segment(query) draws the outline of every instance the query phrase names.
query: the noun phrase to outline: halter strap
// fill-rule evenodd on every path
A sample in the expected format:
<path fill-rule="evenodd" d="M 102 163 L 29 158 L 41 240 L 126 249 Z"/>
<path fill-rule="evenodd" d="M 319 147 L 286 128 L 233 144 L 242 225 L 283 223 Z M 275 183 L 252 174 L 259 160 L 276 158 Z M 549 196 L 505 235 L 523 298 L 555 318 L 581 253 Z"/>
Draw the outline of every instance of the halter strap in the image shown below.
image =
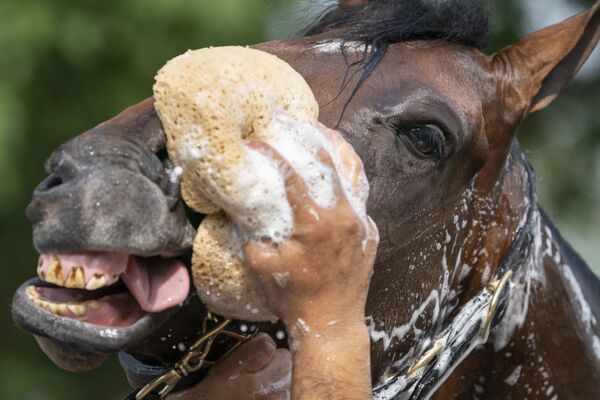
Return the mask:
<path fill-rule="evenodd" d="M 215 314 L 208 312 L 202 324 L 202 335 L 190 344 L 189 348 L 177 362 L 170 369 L 158 368 L 154 369 L 139 365 L 139 360 L 133 361 L 126 357 L 120 357 L 121 364 L 129 367 L 127 380 L 131 381 L 150 376 L 150 381 L 144 384 L 142 388 L 131 393 L 126 399 L 145 400 L 164 399 L 173 391 L 182 389 L 199 380 L 199 372 L 205 372 L 207 366 L 214 363 L 208 360 L 215 340 L 219 337 L 227 337 L 237 341 L 224 356 L 235 350 L 241 344 L 251 339 L 257 333 L 242 334 L 227 329 L 232 320 L 216 316 Z"/>
<path fill-rule="evenodd" d="M 500 264 L 495 280 L 482 289 L 477 295 L 468 301 L 456 315 L 448 327 L 423 346 L 427 350 L 411 365 L 402 367 L 399 373 L 391 376 L 381 385 L 373 390 L 373 399 L 378 400 L 394 399 L 403 393 L 408 400 L 420 400 L 430 398 L 452 372 L 472 351 L 478 345 L 487 342 L 490 330 L 502 320 L 508 304 L 512 287 L 512 278 L 528 258 L 533 238 L 533 222 L 537 207 L 535 197 L 535 178 L 530 164 L 523 160 L 528 179 L 529 189 L 528 198 L 529 202 L 525 223 L 518 230 L 507 254 Z"/>

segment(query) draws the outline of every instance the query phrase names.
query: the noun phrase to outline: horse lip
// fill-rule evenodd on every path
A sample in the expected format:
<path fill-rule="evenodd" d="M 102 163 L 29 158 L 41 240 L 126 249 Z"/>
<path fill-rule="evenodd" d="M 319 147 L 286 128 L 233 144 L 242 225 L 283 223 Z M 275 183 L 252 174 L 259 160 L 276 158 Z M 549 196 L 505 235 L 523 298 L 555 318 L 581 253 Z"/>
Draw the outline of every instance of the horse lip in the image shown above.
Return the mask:
<path fill-rule="evenodd" d="M 45 212 L 40 201 L 36 200 L 32 200 L 26 209 L 26 216 L 30 221 L 33 224 L 39 223 L 43 220 L 45 216 Z"/>
<path fill-rule="evenodd" d="M 33 278 L 21 284 L 13 296 L 11 309 L 13 319 L 20 328 L 35 335 L 50 337 L 67 344 L 72 344 L 82 348 L 101 353 L 115 353 L 139 343 L 150 335 L 157 328 L 168 320 L 172 316 L 180 310 L 178 306 L 159 313 L 148 313 L 131 325 L 126 327 L 104 327 L 56 315 L 35 305 L 26 294 L 26 289 L 29 285 L 44 284 L 37 278 Z"/>

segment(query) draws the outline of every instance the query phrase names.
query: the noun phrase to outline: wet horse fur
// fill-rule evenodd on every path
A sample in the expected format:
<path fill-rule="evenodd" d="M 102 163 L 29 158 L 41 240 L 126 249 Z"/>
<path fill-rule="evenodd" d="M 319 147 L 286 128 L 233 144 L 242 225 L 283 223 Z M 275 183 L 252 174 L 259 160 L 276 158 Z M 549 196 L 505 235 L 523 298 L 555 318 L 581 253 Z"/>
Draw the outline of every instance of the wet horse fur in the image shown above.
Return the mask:
<path fill-rule="evenodd" d="M 450 323 L 456 312 L 494 278 L 530 208 L 535 208 L 529 254 L 517 272 L 506 313 L 485 344 L 478 347 L 457 367 L 436 392 L 434 399 L 578 398 L 589 399 L 597 395 L 600 376 L 600 281 L 565 241 L 529 193 L 526 161 L 514 136 L 522 119 L 550 104 L 585 61 L 600 36 L 600 3 L 575 17 L 531 35 L 491 56 L 480 51 L 485 30 L 484 21 L 477 1 L 371 1 L 361 5 L 347 5 L 323 17 L 303 39 L 262 43 L 255 47 L 285 59 L 308 81 L 321 107 L 320 121 L 341 131 L 362 158 L 371 187 L 368 209 L 379 228 L 381 240 L 368 299 L 366 316 L 372 339 L 372 374 L 374 387 L 418 355 L 426 341 Z M 60 147 L 49 162 L 50 177 L 36 189 L 27 213 L 34 225 L 34 244 L 42 252 L 122 251 L 141 256 L 187 257 L 194 228 L 201 217 L 187 210 L 169 180 L 170 163 L 164 152 L 164 135 L 150 98 Z M 173 362 L 180 354 L 172 345 L 193 338 L 204 312 L 198 301 L 191 301 L 156 331 L 123 350 L 144 362 Z M 73 350 L 79 345 L 51 335 L 37 338 L 44 350 L 58 365 L 71 370 L 85 370 L 97 367 L 109 356 L 93 346 Z M 274 334 L 281 326 L 265 324 L 260 329 Z M 31 324 L 44 325 L 42 314 L 31 317 Z M 445 18 L 444 4 L 453 6 L 450 17 Z M 129 187 L 113 183 L 126 179 L 133 184 Z M 422 22 L 409 28 L 405 25 L 414 20 Z M 81 327 L 81 335 L 92 334 Z M 102 235 L 94 227 L 103 226 Z"/>

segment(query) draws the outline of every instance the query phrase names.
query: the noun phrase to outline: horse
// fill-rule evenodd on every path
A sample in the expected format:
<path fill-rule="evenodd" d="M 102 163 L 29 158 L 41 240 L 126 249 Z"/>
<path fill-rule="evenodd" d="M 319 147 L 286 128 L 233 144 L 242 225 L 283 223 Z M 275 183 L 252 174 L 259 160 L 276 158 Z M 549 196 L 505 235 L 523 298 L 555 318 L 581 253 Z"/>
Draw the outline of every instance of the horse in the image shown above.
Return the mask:
<path fill-rule="evenodd" d="M 569 398 L 589 399 L 597 397 L 600 379 L 600 281 L 562 237 L 536 201 L 535 176 L 516 139 L 517 128 L 527 116 L 548 106 L 579 70 L 600 38 L 600 1 L 572 18 L 533 33 L 491 55 L 483 51 L 488 26 L 484 6 L 478 1 L 343 1 L 319 19 L 300 39 L 260 43 L 253 47 L 281 57 L 305 78 L 321 106 L 320 122 L 339 130 L 362 159 L 372 189 L 367 208 L 380 231 L 380 243 L 365 316 L 372 341 L 371 358 L 374 399 Z M 177 258 L 189 264 L 193 235 L 203 216 L 189 210 L 181 200 L 177 181 L 169 178 L 174 168 L 165 150 L 165 135 L 150 98 L 130 107 L 114 118 L 62 144 L 50 157 L 47 178 L 34 190 L 27 214 L 33 225 L 34 246 L 41 254 L 95 252 L 127 253 L 140 259 Z M 42 349 L 58 366 L 75 372 L 99 367 L 111 354 L 118 353 L 130 381 L 138 388 L 160 375 L 181 357 L 180 344 L 185 348 L 197 337 L 207 311 L 194 295 L 179 307 L 145 316 L 126 326 L 100 326 L 53 313 L 36 305 L 27 294 L 28 285 L 48 285 L 34 279 L 23 284 L 14 294 L 12 312 L 17 325 L 34 335 Z M 285 347 L 280 325 L 266 323 L 256 326 Z"/>

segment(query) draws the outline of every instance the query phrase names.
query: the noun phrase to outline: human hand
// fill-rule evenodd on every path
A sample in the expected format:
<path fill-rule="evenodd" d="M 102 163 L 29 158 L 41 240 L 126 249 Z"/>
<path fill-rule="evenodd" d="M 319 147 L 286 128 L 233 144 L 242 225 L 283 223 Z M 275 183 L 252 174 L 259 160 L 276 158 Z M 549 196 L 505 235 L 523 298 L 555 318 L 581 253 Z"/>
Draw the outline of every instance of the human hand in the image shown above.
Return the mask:
<path fill-rule="evenodd" d="M 261 333 L 241 346 L 212 368 L 204 379 L 194 387 L 168 396 L 168 400 L 270 400 L 288 400 L 290 396 L 292 362 L 290 352 L 286 349 L 277 349 L 275 343 L 267 334 Z"/>
<path fill-rule="evenodd" d="M 244 248 L 246 265 L 254 274 L 265 292 L 270 309 L 282 319 L 293 338 L 295 329 L 305 330 L 312 329 L 324 330 L 332 325 L 364 325 L 364 309 L 378 241 L 377 227 L 369 217 L 367 227 L 352 209 L 342 189 L 338 174 L 329 154 L 324 150 L 320 150 L 319 157 L 323 163 L 333 170 L 333 183 L 337 201 L 332 209 L 320 208 L 311 197 L 303 180 L 280 154 L 264 142 L 253 142 L 251 146 L 278 162 L 285 181 L 287 197 L 294 214 L 294 229 L 291 237 L 281 245 L 260 241 L 253 241 L 246 244 Z M 344 160 L 343 171 L 352 183 L 362 171 L 362 164 L 350 145 L 345 142 L 338 133 L 321 126 L 321 130 L 336 147 L 343 150 Z"/>
<path fill-rule="evenodd" d="M 341 171 L 337 171 L 328 153 L 323 149 L 318 156 L 332 171 L 336 203 L 329 209 L 319 207 L 312 198 L 303 180 L 283 157 L 267 144 L 262 142 L 253 142 L 251 146 L 278 162 L 285 183 L 287 198 L 294 214 L 294 227 L 291 237 L 281 244 L 264 241 L 251 241 L 244 246 L 246 266 L 257 279 L 265 293 L 270 310 L 282 319 L 287 328 L 290 347 L 294 355 L 293 360 L 292 399 L 299 400 L 320 398 L 354 400 L 372 399 L 368 332 L 364 320 L 364 310 L 379 237 L 375 224 L 368 216 L 365 222 L 354 212 L 343 191 L 338 174 L 342 173 L 353 184 L 353 190 L 360 190 L 359 178 L 364 176 L 362 163 L 350 145 L 335 131 L 319 126 L 324 135 L 331 141 L 342 160 Z"/>

